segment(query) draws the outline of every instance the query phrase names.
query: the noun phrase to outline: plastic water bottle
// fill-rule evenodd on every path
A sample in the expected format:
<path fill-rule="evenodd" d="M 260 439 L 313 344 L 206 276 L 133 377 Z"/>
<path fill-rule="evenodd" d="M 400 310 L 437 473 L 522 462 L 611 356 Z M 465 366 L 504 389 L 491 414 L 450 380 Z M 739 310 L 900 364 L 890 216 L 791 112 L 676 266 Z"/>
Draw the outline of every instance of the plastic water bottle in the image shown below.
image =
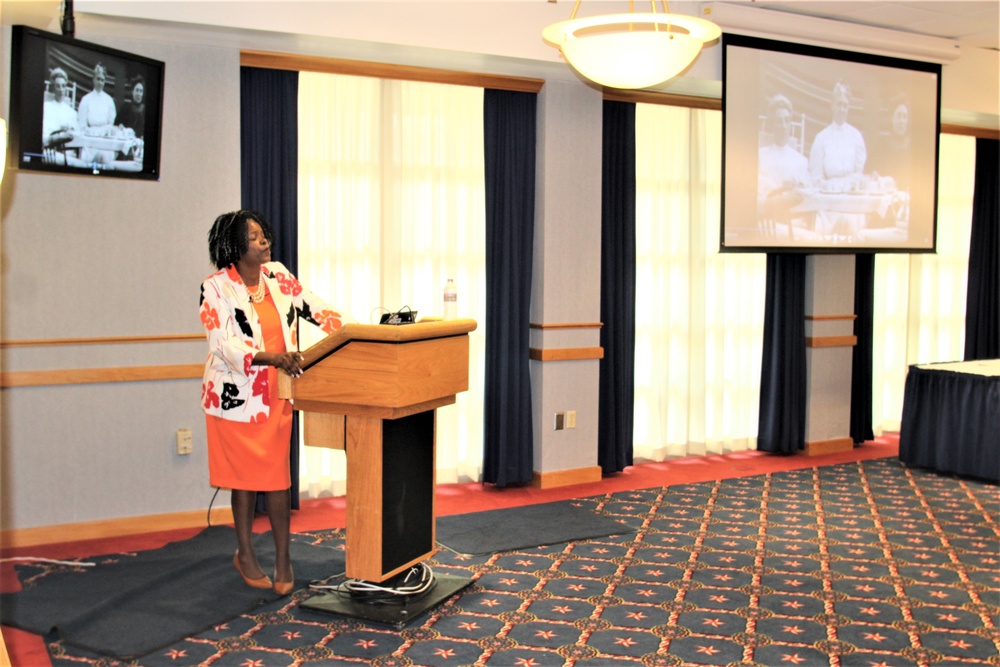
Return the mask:
<path fill-rule="evenodd" d="M 447 282 L 444 288 L 443 298 L 444 310 L 444 320 L 457 319 L 457 289 L 453 278 L 448 278 Z"/>

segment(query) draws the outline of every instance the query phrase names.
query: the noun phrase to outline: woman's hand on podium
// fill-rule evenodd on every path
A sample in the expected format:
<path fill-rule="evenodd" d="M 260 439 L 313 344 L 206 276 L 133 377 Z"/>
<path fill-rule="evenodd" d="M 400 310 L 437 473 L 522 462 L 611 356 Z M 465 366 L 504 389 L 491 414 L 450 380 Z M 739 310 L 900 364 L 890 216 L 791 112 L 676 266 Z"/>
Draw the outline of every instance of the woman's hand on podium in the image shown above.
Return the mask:
<path fill-rule="evenodd" d="M 305 358 L 298 352 L 273 353 L 265 352 L 259 352 L 254 356 L 253 363 L 256 365 L 270 365 L 282 370 L 289 375 L 293 377 L 299 377 L 302 373 L 302 369 L 301 365 Z"/>

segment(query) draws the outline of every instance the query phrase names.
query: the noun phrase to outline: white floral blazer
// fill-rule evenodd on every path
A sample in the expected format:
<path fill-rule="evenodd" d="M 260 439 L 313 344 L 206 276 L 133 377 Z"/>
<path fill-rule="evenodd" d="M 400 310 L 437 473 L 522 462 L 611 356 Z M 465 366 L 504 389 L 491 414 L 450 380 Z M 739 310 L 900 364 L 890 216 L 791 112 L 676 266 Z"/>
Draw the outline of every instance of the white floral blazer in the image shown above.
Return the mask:
<path fill-rule="evenodd" d="M 234 266 L 230 265 L 208 277 L 201 285 L 200 318 L 207 332 L 209 351 L 204 370 L 201 398 L 204 411 L 208 414 L 240 422 L 257 422 L 266 420 L 269 413 L 268 367 L 252 365 L 254 355 L 263 350 L 263 336 L 260 323 L 246 288 Z M 295 350 L 297 345 L 295 321 L 297 316 L 317 325 L 329 333 L 342 326 L 346 318 L 324 301 L 304 288 L 287 268 L 277 261 L 263 264 L 263 276 L 280 317 L 287 350 Z"/>

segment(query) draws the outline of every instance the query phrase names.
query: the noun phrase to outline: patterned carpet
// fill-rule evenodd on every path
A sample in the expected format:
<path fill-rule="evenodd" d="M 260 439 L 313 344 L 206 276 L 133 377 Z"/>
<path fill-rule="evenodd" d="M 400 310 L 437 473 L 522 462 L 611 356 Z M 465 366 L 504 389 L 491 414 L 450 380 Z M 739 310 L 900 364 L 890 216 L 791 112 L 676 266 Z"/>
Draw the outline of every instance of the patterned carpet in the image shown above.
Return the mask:
<path fill-rule="evenodd" d="M 394 666 L 486 665 L 504 667 L 631 665 L 664 666 L 736 665 L 862 667 L 1000 665 L 1000 487 L 905 468 L 897 459 L 889 458 L 759 476 L 611 494 L 578 500 L 581 506 L 643 526 L 636 534 L 470 558 L 440 549 L 430 563 L 435 572 L 474 577 L 474 585 L 402 631 L 366 626 L 356 621 L 298 608 L 306 590 L 133 663 L 93 656 L 58 642 L 48 645 L 54 667 L 85 665 L 204 665 L 252 667 L 357 665 Z M 312 542 L 343 541 L 340 530 L 296 535 Z M 24 576 L 45 576 L 43 566 Z"/>

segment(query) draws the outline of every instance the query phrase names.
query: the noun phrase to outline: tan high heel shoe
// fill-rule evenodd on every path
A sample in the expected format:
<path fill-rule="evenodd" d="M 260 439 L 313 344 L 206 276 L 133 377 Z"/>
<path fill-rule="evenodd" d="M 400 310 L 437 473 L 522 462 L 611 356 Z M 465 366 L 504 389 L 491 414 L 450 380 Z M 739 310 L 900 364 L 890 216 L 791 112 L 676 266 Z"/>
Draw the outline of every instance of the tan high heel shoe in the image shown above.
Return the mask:
<path fill-rule="evenodd" d="M 275 578 L 272 589 L 277 594 L 283 596 L 290 594 L 294 589 L 295 584 L 294 579 L 294 573 L 291 581 L 287 582 L 281 582 L 277 580 L 277 574 L 275 574 Z"/>
<path fill-rule="evenodd" d="M 242 570 L 240 565 L 237 551 L 234 555 L 233 562 L 235 568 L 246 584 L 254 588 L 261 589 L 272 588 L 272 581 L 267 575 L 257 578 L 252 579 L 246 576 Z"/>

